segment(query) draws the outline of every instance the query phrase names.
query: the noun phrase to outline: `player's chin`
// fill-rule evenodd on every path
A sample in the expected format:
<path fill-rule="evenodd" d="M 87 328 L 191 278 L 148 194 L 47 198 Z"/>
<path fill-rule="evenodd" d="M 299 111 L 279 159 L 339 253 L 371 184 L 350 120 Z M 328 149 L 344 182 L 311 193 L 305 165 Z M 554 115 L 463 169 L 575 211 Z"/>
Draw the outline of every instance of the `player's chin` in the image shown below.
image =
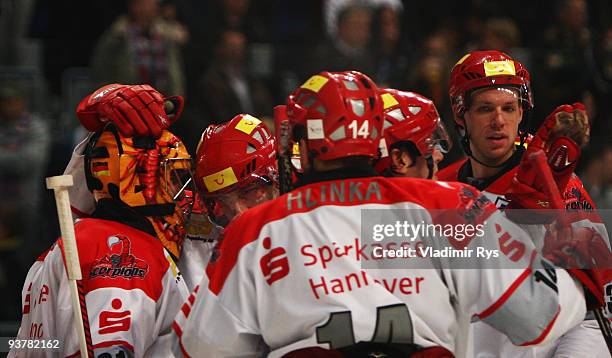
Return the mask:
<path fill-rule="evenodd" d="M 487 146 L 486 150 L 483 152 L 483 156 L 487 159 L 488 162 L 500 162 L 506 159 L 512 152 L 512 146 L 506 146 L 497 145 L 493 146 Z"/>

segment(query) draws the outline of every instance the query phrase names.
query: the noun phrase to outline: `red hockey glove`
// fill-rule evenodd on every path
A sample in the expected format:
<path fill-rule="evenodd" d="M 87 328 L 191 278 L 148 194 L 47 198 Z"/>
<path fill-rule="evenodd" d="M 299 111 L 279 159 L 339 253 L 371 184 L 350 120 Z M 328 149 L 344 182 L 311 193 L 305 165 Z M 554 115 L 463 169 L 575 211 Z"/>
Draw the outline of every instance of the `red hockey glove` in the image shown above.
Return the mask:
<path fill-rule="evenodd" d="M 112 122 L 123 135 L 128 137 L 137 136 L 151 136 L 158 138 L 161 134 L 162 130 L 167 128 L 180 117 L 183 109 L 183 98 L 179 96 L 165 97 L 149 85 L 132 85 L 110 84 L 99 89 L 83 99 L 78 106 L 76 112 L 80 122 L 88 131 L 100 131 L 107 123 Z"/>
<path fill-rule="evenodd" d="M 559 192 L 563 193 L 576 167 L 580 152 L 579 146 L 588 143 L 589 133 L 588 118 L 582 104 L 576 102 L 573 106 L 563 105 L 558 107 L 546 119 L 532 140 L 523 156 L 516 176 L 513 181 L 507 196 L 510 201 L 508 209 L 552 209 L 550 204 L 551 199 L 544 189 L 542 174 L 544 168 L 539 167 L 529 160 L 537 151 L 545 151 L 547 159 L 547 163 Z M 553 220 L 555 214 L 551 211 L 532 211 L 512 214 L 514 220 L 521 223 L 532 224 L 548 223 Z"/>
<path fill-rule="evenodd" d="M 572 230 L 571 235 L 565 234 L 554 235 L 549 232 L 546 237 L 543 249 L 543 256 L 558 266 L 566 269 L 572 276 L 580 281 L 584 286 L 588 309 L 592 310 L 604 305 L 604 286 L 612 281 L 612 255 L 602 236 L 592 228 L 583 227 Z"/>

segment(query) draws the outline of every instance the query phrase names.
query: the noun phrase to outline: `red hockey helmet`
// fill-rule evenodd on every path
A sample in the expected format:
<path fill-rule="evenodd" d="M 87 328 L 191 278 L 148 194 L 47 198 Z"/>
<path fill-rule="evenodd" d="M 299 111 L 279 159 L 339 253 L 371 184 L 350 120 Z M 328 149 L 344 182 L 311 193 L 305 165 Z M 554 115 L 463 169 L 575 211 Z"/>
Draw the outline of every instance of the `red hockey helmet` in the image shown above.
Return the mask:
<path fill-rule="evenodd" d="M 380 145 L 383 154 L 395 143 L 407 141 L 413 143 L 421 155 L 426 157 L 430 155 L 435 148 L 446 154 L 452 143 L 442 122 L 433 101 L 417 93 L 401 91 L 393 89 L 381 89 L 380 93 L 383 104 L 384 121 L 383 128 L 383 138 Z"/>
<path fill-rule="evenodd" d="M 230 121 L 224 124 L 209 126 L 203 133 L 197 149 L 195 178 L 196 184 L 205 197 L 212 195 L 223 194 L 262 178 L 273 181 L 277 180 L 275 140 L 266 126 L 262 121 L 248 114 L 241 114 L 236 116 Z"/>
<path fill-rule="evenodd" d="M 287 98 L 287 115 L 293 129 L 294 140 L 305 139 L 313 156 L 321 160 L 330 160 L 352 156 L 361 156 L 378 157 L 378 144 L 381 137 L 382 123 L 382 103 L 378 94 L 378 90 L 374 82 L 364 74 L 354 71 L 346 72 L 323 72 L 310 78 Z"/>
<path fill-rule="evenodd" d="M 449 93 L 455 121 L 461 125 L 460 121 L 469 106 L 470 98 L 474 91 L 489 87 L 513 87 L 518 89 L 519 100 L 524 110 L 524 119 L 533 107 L 533 101 L 529 73 L 524 65 L 502 52 L 494 51 L 474 51 L 463 56 L 455 65 L 451 73 Z M 523 119 L 522 124 L 524 129 L 527 121 Z"/>
<path fill-rule="evenodd" d="M 209 126 L 203 133 L 197 149 L 195 180 L 202 196 L 210 218 L 219 225 L 224 226 L 240 211 L 236 209 L 236 204 L 240 202 L 241 210 L 255 206 L 262 202 L 273 198 L 277 192 L 278 180 L 276 159 L 275 140 L 266 126 L 262 121 L 248 114 L 240 114 L 225 124 Z"/>

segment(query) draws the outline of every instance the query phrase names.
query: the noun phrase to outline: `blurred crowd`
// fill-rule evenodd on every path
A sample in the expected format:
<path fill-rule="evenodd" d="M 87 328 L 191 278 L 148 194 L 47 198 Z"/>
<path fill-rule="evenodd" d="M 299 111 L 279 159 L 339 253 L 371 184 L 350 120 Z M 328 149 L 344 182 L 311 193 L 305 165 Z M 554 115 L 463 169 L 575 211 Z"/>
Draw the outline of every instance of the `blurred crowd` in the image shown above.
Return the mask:
<path fill-rule="evenodd" d="M 0 255 L 0 287 L 10 294 L 0 312 L 0 321 L 18 319 L 20 310 L 19 291 L 28 266 L 56 237 L 58 233 L 53 197 L 44 187 L 44 176 L 61 174 L 69 159 L 73 147 L 84 135 L 73 115 L 78 100 L 103 83 L 149 83 L 167 95 L 185 95 L 186 109 L 183 117 L 173 128 L 193 152 L 201 132 L 208 124 L 226 122 L 238 113 L 250 113 L 271 122 L 273 105 L 282 103 L 289 92 L 310 75 L 323 70 L 360 70 L 381 86 L 418 92 L 434 100 L 451 133 L 453 128 L 447 84 L 453 63 L 469 50 L 500 49 L 525 64 L 531 73 L 535 96 L 535 110 L 529 127 L 533 130 L 559 103 L 585 102 L 592 125 L 592 139 L 580 162 L 580 174 L 599 208 L 612 209 L 612 59 L 612 3 L 606 0 L 481 1 L 319 0 L 297 1 L 263 0 L 96 0 L 75 2 L 67 0 L 0 0 Z M 460 146 L 457 145 L 442 166 L 461 157 Z M 8 329 L 0 324 L 0 337 Z"/>

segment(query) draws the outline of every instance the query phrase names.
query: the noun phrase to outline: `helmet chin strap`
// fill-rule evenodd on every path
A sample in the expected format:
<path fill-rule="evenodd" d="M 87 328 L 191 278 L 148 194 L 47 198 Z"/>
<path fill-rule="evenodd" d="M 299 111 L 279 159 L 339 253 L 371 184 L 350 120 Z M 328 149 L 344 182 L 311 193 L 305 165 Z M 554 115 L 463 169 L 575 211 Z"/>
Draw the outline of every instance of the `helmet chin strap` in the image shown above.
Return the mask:
<path fill-rule="evenodd" d="M 432 179 L 433 177 L 433 165 L 434 167 L 433 157 L 431 156 L 425 158 L 427 163 L 428 170 L 428 174 L 427 179 Z"/>

